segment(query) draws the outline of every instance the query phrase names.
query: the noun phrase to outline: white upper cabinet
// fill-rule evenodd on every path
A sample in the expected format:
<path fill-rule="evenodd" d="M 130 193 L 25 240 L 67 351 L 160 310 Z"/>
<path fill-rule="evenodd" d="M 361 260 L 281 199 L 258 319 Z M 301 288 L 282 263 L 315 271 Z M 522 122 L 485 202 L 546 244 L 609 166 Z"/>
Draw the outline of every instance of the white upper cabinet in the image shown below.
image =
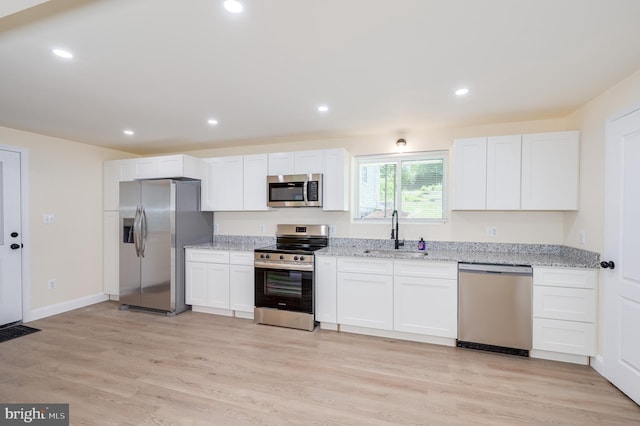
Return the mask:
<path fill-rule="evenodd" d="M 453 187 L 452 210 L 482 210 L 486 209 L 486 180 L 487 137 L 478 138 L 458 139 L 454 141 Z"/>
<path fill-rule="evenodd" d="M 323 175 L 323 188 L 324 192 L 323 201 L 323 210 L 328 211 L 349 211 L 349 177 L 350 155 L 345 149 L 339 148 L 337 149 L 330 149 L 325 151 Z"/>
<path fill-rule="evenodd" d="M 529 210 L 578 210 L 579 160 L 579 131 L 573 131 L 563 132 L 532 134 L 523 135 L 522 144 L 522 209 Z"/>
<path fill-rule="evenodd" d="M 512 135 L 508 136 L 490 137 L 487 140 L 487 181 L 486 208 L 489 210 L 516 210 L 520 209 L 521 151 L 521 135 Z"/>
<path fill-rule="evenodd" d="M 294 153 L 294 174 L 300 174 L 323 173 L 324 169 L 324 150 L 316 150 L 314 151 L 298 151 Z"/>
<path fill-rule="evenodd" d="M 226 157 L 212 158 L 205 160 L 206 177 L 203 181 L 201 188 L 202 196 L 202 205 L 201 209 L 205 211 L 235 211 L 243 209 L 243 156 L 234 156 L 232 157 Z"/>
<path fill-rule="evenodd" d="M 201 160 L 187 155 L 179 155 L 174 155 L 154 157 L 148 157 L 138 158 L 134 160 L 134 179 L 179 178 L 184 178 L 201 179 Z"/>
<path fill-rule="evenodd" d="M 184 178 L 201 179 L 202 164 L 200 159 L 186 155 L 169 155 L 171 156 L 147 157 L 121 160 L 105 161 L 103 168 L 103 211 L 119 210 L 119 183 L 123 181 L 129 181 L 137 179 L 180 178 Z"/>
<path fill-rule="evenodd" d="M 578 206 L 579 131 L 562 132 L 456 139 L 454 145 L 452 210 L 576 210 Z"/>
<path fill-rule="evenodd" d="M 294 167 L 295 157 L 294 152 L 282 152 L 280 153 L 274 153 L 268 154 L 268 175 L 283 175 L 294 174 Z"/>
<path fill-rule="evenodd" d="M 323 173 L 324 165 L 324 150 L 311 150 L 309 151 L 302 151 L 288 152 L 272 153 L 268 155 L 269 166 L 268 167 L 269 175 L 305 174 L 316 173 Z"/>
<path fill-rule="evenodd" d="M 244 155 L 243 162 L 243 210 L 258 211 L 267 210 L 267 200 L 266 177 L 268 173 L 268 154 Z"/>

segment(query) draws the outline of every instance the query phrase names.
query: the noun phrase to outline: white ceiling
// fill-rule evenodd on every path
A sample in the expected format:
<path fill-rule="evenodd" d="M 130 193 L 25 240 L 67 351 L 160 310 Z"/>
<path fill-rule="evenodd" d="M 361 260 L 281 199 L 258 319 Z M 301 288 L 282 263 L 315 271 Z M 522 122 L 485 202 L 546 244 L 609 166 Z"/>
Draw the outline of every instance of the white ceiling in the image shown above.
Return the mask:
<path fill-rule="evenodd" d="M 235 16 L 225 11 L 220 0 L 53 0 L 0 19 L 0 125 L 136 153 L 157 153 L 242 144 L 249 140 L 273 138 L 300 138 L 369 134 L 409 135 L 427 128 L 561 117 L 640 68 L 640 0 L 244 0 L 245 12 Z M 74 59 L 64 60 L 50 54 L 55 46 L 73 51 Z M 472 91 L 464 98 L 455 98 L 453 91 L 464 84 Z M 330 106 L 329 113 L 319 114 L 316 107 L 323 103 Z M 217 127 L 206 124 L 209 117 L 219 120 Z M 134 137 L 122 134 L 127 127 L 136 131 Z"/>

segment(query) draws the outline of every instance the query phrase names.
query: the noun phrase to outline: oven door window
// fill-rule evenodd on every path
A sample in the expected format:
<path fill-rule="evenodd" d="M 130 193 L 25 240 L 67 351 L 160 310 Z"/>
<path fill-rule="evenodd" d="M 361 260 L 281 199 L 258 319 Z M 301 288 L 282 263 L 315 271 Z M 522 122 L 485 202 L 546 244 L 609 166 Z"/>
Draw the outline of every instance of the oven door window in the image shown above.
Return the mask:
<path fill-rule="evenodd" d="M 303 282 L 303 273 L 295 271 L 265 271 L 265 295 L 279 297 L 277 296 L 296 298 L 302 298 Z"/>
<path fill-rule="evenodd" d="M 256 307 L 268 307 L 303 312 L 313 312 L 313 272 L 307 271 L 294 271 L 277 269 L 255 268 L 255 299 Z"/>

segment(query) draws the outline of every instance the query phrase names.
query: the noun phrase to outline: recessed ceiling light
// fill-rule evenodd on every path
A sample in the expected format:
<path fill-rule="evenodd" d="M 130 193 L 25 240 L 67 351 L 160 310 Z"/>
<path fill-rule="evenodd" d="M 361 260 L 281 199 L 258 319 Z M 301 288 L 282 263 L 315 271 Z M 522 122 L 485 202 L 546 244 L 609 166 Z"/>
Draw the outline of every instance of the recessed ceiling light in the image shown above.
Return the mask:
<path fill-rule="evenodd" d="M 231 13 L 238 14 L 236 13 L 241 13 L 243 10 L 243 6 L 239 1 L 235 0 L 224 0 L 224 5 L 225 9 Z"/>
<path fill-rule="evenodd" d="M 208 124 L 213 126 L 218 124 L 218 121 L 215 119 L 211 119 L 207 120 L 207 122 Z"/>
<path fill-rule="evenodd" d="M 52 52 L 57 56 L 65 59 L 69 59 L 73 58 L 73 54 L 71 52 L 61 49 L 53 49 Z"/>
<path fill-rule="evenodd" d="M 469 89 L 465 87 L 461 87 L 463 88 L 460 88 L 455 91 L 455 95 L 459 96 L 463 96 L 468 94 L 469 93 Z"/>
<path fill-rule="evenodd" d="M 317 107 L 318 112 L 327 112 L 329 111 L 329 107 L 326 105 L 321 105 Z"/>
<path fill-rule="evenodd" d="M 130 130 L 128 129 L 123 131 L 123 133 L 126 135 L 131 136 L 135 134 L 133 130 Z"/>

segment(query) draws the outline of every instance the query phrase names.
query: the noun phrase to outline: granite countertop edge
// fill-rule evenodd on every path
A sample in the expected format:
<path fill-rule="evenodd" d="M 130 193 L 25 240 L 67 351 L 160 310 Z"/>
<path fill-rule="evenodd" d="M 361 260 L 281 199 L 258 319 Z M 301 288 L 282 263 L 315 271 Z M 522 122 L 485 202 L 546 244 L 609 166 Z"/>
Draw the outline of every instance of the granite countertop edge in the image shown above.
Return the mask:
<path fill-rule="evenodd" d="M 195 249 L 212 250 L 235 251 L 253 251 L 257 247 L 253 244 L 238 243 L 228 242 L 215 242 L 213 243 L 209 243 L 193 244 L 184 246 L 185 249 Z"/>
<path fill-rule="evenodd" d="M 387 249 L 385 253 L 366 253 L 362 248 L 356 247 L 351 248 L 343 247 L 328 247 L 315 252 L 318 255 L 341 257 L 351 257 L 374 258 L 392 260 L 432 261 L 451 262 L 477 263 L 507 265 L 523 265 L 574 268 L 599 268 L 599 264 L 595 262 L 588 262 L 568 256 L 563 256 L 551 254 L 486 252 L 472 251 L 444 251 L 432 250 L 422 257 L 416 257 L 416 254 L 425 253 L 420 251 L 400 250 L 396 252 Z"/>

